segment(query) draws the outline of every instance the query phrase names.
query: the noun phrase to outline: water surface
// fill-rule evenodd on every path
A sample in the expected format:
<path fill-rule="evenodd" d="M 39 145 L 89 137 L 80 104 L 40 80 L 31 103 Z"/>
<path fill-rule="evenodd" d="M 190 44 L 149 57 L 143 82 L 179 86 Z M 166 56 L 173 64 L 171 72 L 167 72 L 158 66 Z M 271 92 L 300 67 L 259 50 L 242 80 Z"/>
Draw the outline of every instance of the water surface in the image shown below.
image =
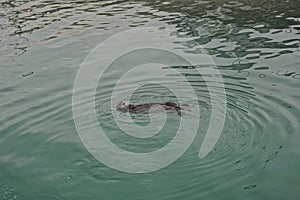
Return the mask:
<path fill-rule="evenodd" d="M 299 141 L 300 94 L 299 89 L 300 65 L 300 16 L 299 1 L 231 1 L 227 0 L 217 1 L 88 1 L 1 1 L 0 6 L 0 100 L 0 199 L 139 199 L 143 198 L 158 199 L 300 199 L 299 187 L 300 180 L 297 170 L 300 166 Z M 227 112 L 225 124 L 221 137 L 211 153 L 203 159 L 198 159 L 198 152 L 209 122 L 210 110 L 210 98 L 204 79 L 193 72 L 193 66 L 173 65 L 160 70 L 165 71 L 173 68 L 183 73 L 192 84 L 200 101 L 190 103 L 200 105 L 201 111 L 200 126 L 195 141 L 181 158 L 166 168 L 155 172 L 144 174 L 130 174 L 116 171 L 102 164 L 92 157 L 81 143 L 75 128 L 72 113 L 72 90 L 77 71 L 88 53 L 100 42 L 116 33 L 136 27 L 146 27 L 171 28 L 178 37 L 190 38 L 189 42 L 180 43 L 184 52 L 197 55 L 205 52 L 212 57 L 223 77 L 227 98 Z M 138 152 L 152 151 L 165 145 L 173 135 L 172 129 L 178 119 L 173 115 L 165 128 L 168 134 L 145 141 L 131 139 L 124 135 L 110 135 L 111 140 L 123 148 Z M 107 129 L 113 132 L 115 128 L 108 117 L 110 102 L 109 93 L 115 80 L 107 79 L 104 86 L 98 88 L 96 98 L 98 116 Z M 175 99 L 171 91 L 154 84 L 140 87 L 132 98 L 137 103 L 147 100 L 164 101 Z M 123 85 L 125 89 L 150 77 L 148 73 L 141 73 Z M 136 116 L 136 123 L 147 124 L 148 118 Z M 132 60 L 126 59 L 129 65 Z"/>

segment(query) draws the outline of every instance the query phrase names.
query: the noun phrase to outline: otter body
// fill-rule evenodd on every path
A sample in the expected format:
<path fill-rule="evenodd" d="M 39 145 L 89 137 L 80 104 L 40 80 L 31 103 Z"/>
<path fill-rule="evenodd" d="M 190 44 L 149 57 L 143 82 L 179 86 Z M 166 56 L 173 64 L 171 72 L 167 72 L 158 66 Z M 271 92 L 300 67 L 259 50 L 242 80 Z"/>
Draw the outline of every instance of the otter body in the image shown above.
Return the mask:
<path fill-rule="evenodd" d="M 182 116 L 183 113 L 182 110 L 187 110 L 189 107 L 189 105 L 185 104 L 180 105 L 173 102 L 159 103 L 138 104 L 137 105 L 131 104 L 130 104 L 127 102 L 121 101 L 116 107 L 119 111 L 124 112 L 134 113 L 138 114 L 157 113 L 165 112 L 170 113 L 175 113 L 180 116 Z"/>

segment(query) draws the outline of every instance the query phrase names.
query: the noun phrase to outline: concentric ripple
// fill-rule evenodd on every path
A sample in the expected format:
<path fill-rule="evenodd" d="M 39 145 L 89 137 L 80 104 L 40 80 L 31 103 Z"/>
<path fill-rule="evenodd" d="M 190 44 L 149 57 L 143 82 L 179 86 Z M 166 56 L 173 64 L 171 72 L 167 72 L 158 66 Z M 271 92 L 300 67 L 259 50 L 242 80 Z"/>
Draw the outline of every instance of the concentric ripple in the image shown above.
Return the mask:
<path fill-rule="evenodd" d="M 103 1 L 5 0 L 0 2 L 0 64 L 0 199 L 144 199 L 299 199 L 299 133 L 300 106 L 299 85 L 300 73 L 299 69 L 300 47 L 299 31 L 300 21 L 299 1 L 233 1 L 229 0 L 217 1 L 138 0 L 128 1 L 123 0 Z M 196 65 L 192 66 L 176 62 L 158 69 L 149 67 L 146 71 L 134 75 L 120 86 L 120 93 L 116 99 L 112 99 L 111 92 L 116 82 L 117 70 L 107 74 L 97 89 L 95 99 L 98 122 L 107 130 L 109 139 L 121 148 L 138 153 L 151 152 L 168 144 L 174 137 L 180 118 L 175 114 L 169 114 L 165 124 L 145 135 L 152 137 L 137 138 L 120 131 L 112 119 L 112 111 L 116 111 L 112 101 L 122 99 L 134 86 L 136 90 L 130 101 L 135 104 L 184 100 L 193 108 L 200 106 L 199 128 L 195 140 L 188 150 L 178 160 L 162 170 L 146 174 L 128 174 L 111 169 L 95 160 L 86 150 L 80 141 L 74 123 L 72 113 L 72 89 L 76 73 L 83 60 L 96 45 L 112 35 L 124 30 L 148 26 L 175 30 L 169 37 L 176 37 L 174 43 L 186 54 L 197 56 L 204 54 L 212 57 L 215 66 Z M 210 121 L 212 106 L 208 88 L 203 76 L 195 73 L 195 68 L 216 67 L 221 73 L 225 86 L 227 105 L 226 121 L 221 136 L 213 150 L 204 159 L 199 159 L 198 154 Z M 155 80 L 163 81 L 170 80 L 169 84 L 177 82 L 182 75 L 192 86 L 198 99 L 191 99 L 188 95 L 180 99 L 169 89 L 160 84 L 155 84 Z M 131 115 L 127 113 L 116 112 L 121 124 L 127 124 L 132 120 L 142 128 L 150 124 L 152 120 L 159 123 L 161 119 L 145 115 Z M 88 104 L 88 88 L 82 91 L 79 105 Z M 152 84 L 143 84 L 143 81 L 154 79 Z M 89 118 L 89 109 L 81 114 Z M 150 76 L 151 72 L 165 76 Z M 178 87 L 178 91 L 186 91 L 185 87 Z M 108 47 L 107 51 L 111 54 L 116 53 Z M 132 60 L 128 58 L 126 65 L 132 64 Z M 119 64 L 116 68 L 123 69 L 124 65 Z M 143 60 L 145 55 L 140 55 L 138 59 Z"/>

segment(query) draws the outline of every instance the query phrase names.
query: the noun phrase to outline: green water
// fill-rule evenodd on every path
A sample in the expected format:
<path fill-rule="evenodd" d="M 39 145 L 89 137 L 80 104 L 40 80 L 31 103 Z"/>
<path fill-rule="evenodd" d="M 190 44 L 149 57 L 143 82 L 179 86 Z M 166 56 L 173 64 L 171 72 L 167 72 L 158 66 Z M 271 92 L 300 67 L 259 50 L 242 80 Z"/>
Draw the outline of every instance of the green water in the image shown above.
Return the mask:
<path fill-rule="evenodd" d="M 230 1 L 226 0 L 208 1 L 39 1 L 15 1 L 0 1 L 0 4 L 0 175 L 0 199 L 152 199 L 299 199 L 300 138 L 299 134 L 300 100 L 300 72 L 299 68 L 300 60 L 300 1 Z M 200 105 L 200 118 L 193 118 L 199 121 L 199 128 L 194 141 L 188 149 L 179 159 L 162 169 L 148 173 L 135 174 L 117 171 L 101 163 L 90 154 L 80 140 L 74 122 L 72 108 L 72 96 L 74 81 L 80 66 L 92 49 L 99 43 L 115 34 L 137 27 L 156 27 L 162 30 L 166 28 L 173 30 L 174 42 L 183 37 L 189 41 L 178 43 L 186 53 L 196 56 L 202 54 L 210 55 L 222 75 L 226 92 L 227 110 L 224 127 L 221 136 L 211 152 L 206 157 L 199 159 L 198 153 L 209 123 L 211 112 L 210 96 L 203 77 L 195 75 L 194 66 L 185 66 L 169 57 L 157 56 L 162 62 L 173 62 L 171 67 L 139 72 L 122 85 L 124 93 L 136 84 L 152 78 L 150 74 L 165 72 L 171 78 L 173 74 L 168 70 L 175 68 L 184 74 L 190 82 L 198 99 L 184 99 L 193 107 Z M 103 80 L 103 85 L 97 87 L 95 108 L 101 125 L 109 132 L 108 137 L 120 147 L 132 152 L 149 152 L 162 147 L 170 142 L 178 125 L 178 116 L 170 115 L 162 134 L 146 140 L 133 138 L 119 132 L 111 118 L 111 99 L 110 92 L 121 72 L 113 69 Z M 138 88 L 132 99 L 133 103 L 175 101 L 174 94 L 166 88 L 155 84 L 149 84 Z M 149 57 L 147 52 L 142 53 L 124 58 L 123 63 L 113 63 L 116 70 Z M 148 116 L 133 116 L 137 124 L 144 126 L 150 122 Z M 120 114 L 121 119 L 126 123 L 130 115 Z M 108 47 L 105 51 L 109 54 L 114 54 L 115 50 Z M 85 95 L 80 99 L 85 104 Z M 81 115 L 88 118 L 88 112 Z M 137 39 L 145 35 L 136 35 Z M 99 62 L 99 68 L 103 67 Z"/>

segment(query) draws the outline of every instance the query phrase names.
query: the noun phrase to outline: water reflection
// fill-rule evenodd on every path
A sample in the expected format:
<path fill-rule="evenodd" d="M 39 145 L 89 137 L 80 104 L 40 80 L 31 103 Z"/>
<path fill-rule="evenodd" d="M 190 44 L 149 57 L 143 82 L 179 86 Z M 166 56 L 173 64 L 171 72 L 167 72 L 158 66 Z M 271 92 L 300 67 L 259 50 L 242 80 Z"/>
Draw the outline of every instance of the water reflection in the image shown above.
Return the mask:
<path fill-rule="evenodd" d="M 132 198 L 146 194 L 156 199 L 172 199 L 188 195 L 212 198 L 217 194 L 230 200 L 230 192 L 224 194 L 225 189 L 236 192 L 243 190 L 257 190 L 261 185 L 256 181 L 247 181 L 256 174 L 267 169 L 283 150 L 289 148 L 289 142 L 299 129 L 299 67 L 300 47 L 299 30 L 300 22 L 298 1 L 251 1 L 247 0 L 187 1 L 150 1 L 146 0 L 122 1 L 94 1 L 16 0 L 0 1 L 0 60 L 2 64 L 1 80 L 1 113 L 6 113 L 0 116 L 0 147 L 1 179 L 5 185 L 0 187 L 0 197 L 11 198 L 24 193 L 27 198 L 72 199 L 88 199 L 85 194 L 77 192 L 83 190 L 97 198 L 99 193 L 108 195 L 112 193 L 122 199 L 124 194 Z M 110 35 L 126 29 L 145 26 L 171 27 L 178 38 L 183 37 L 191 39 L 181 43 L 183 52 L 197 55 L 205 53 L 211 55 L 222 74 L 225 84 L 229 109 L 225 128 L 218 144 L 209 157 L 202 161 L 197 158 L 197 151 L 202 140 L 202 134 L 184 157 L 172 166 L 155 174 L 136 176 L 116 172 L 96 162 L 81 146 L 74 129 L 70 103 L 72 87 L 75 71 L 89 51 L 99 42 L 97 36 L 106 34 Z M 193 72 L 193 68 L 202 66 L 179 66 L 168 66 L 180 71 L 192 84 L 199 97 L 199 104 L 202 108 L 200 133 L 205 132 L 205 124 L 210 118 L 210 98 L 204 81 Z M 100 91 L 99 100 L 104 102 L 105 109 L 99 108 L 99 114 L 109 108 L 109 97 L 103 98 L 104 92 Z M 114 187 L 116 183 L 125 190 L 117 193 Z M 150 87 L 149 98 L 154 98 L 150 91 L 160 89 Z M 58 190 L 49 194 L 48 188 L 55 188 Z M 289 183 L 281 186 L 288 191 Z M 141 95 L 147 91 L 141 87 Z M 135 185 L 142 190 L 134 190 Z M 17 145 L 20 149 L 11 149 Z M 36 185 L 37 189 L 32 189 L 32 185 Z M 127 194 L 130 190 L 133 195 Z"/>
<path fill-rule="evenodd" d="M 1 2 L 1 31 L 7 40 L 12 38 L 10 37 L 18 36 L 17 41 L 10 45 L 17 49 L 22 53 L 26 52 L 27 37 L 34 32 L 45 29 L 53 24 L 60 24 L 57 30 L 49 35 L 42 38 L 36 38 L 42 41 L 54 39 L 67 34 L 73 35 L 89 29 L 108 30 L 121 27 L 125 24 L 125 27 L 130 28 L 142 26 L 148 23 L 153 19 L 157 19 L 177 27 L 179 32 L 183 32 L 187 35 L 200 37 L 193 42 L 200 44 L 206 44 L 217 38 L 222 38 L 221 43 L 232 43 L 235 47 L 232 51 L 237 58 L 250 54 L 249 59 L 258 57 L 263 55 L 273 57 L 292 52 L 299 47 L 299 39 L 295 35 L 299 30 L 300 21 L 299 18 L 299 11 L 292 1 L 279 1 L 268 3 L 261 1 L 198 1 L 190 0 L 188 1 L 135 1 L 131 2 L 123 1 L 63 1 L 59 2 L 55 1 L 7 1 Z M 224 51 L 224 44 L 211 49 L 220 56 L 228 56 L 228 51 Z M 267 50 L 268 48 L 277 49 L 285 49 L 275 54 Z M 286 40 L 279 42 L 271 38 L 281 37 L 288 36 Z M 251 48 L 266 48 L 266 50 L 257 50 L 250 51 Z"/>

